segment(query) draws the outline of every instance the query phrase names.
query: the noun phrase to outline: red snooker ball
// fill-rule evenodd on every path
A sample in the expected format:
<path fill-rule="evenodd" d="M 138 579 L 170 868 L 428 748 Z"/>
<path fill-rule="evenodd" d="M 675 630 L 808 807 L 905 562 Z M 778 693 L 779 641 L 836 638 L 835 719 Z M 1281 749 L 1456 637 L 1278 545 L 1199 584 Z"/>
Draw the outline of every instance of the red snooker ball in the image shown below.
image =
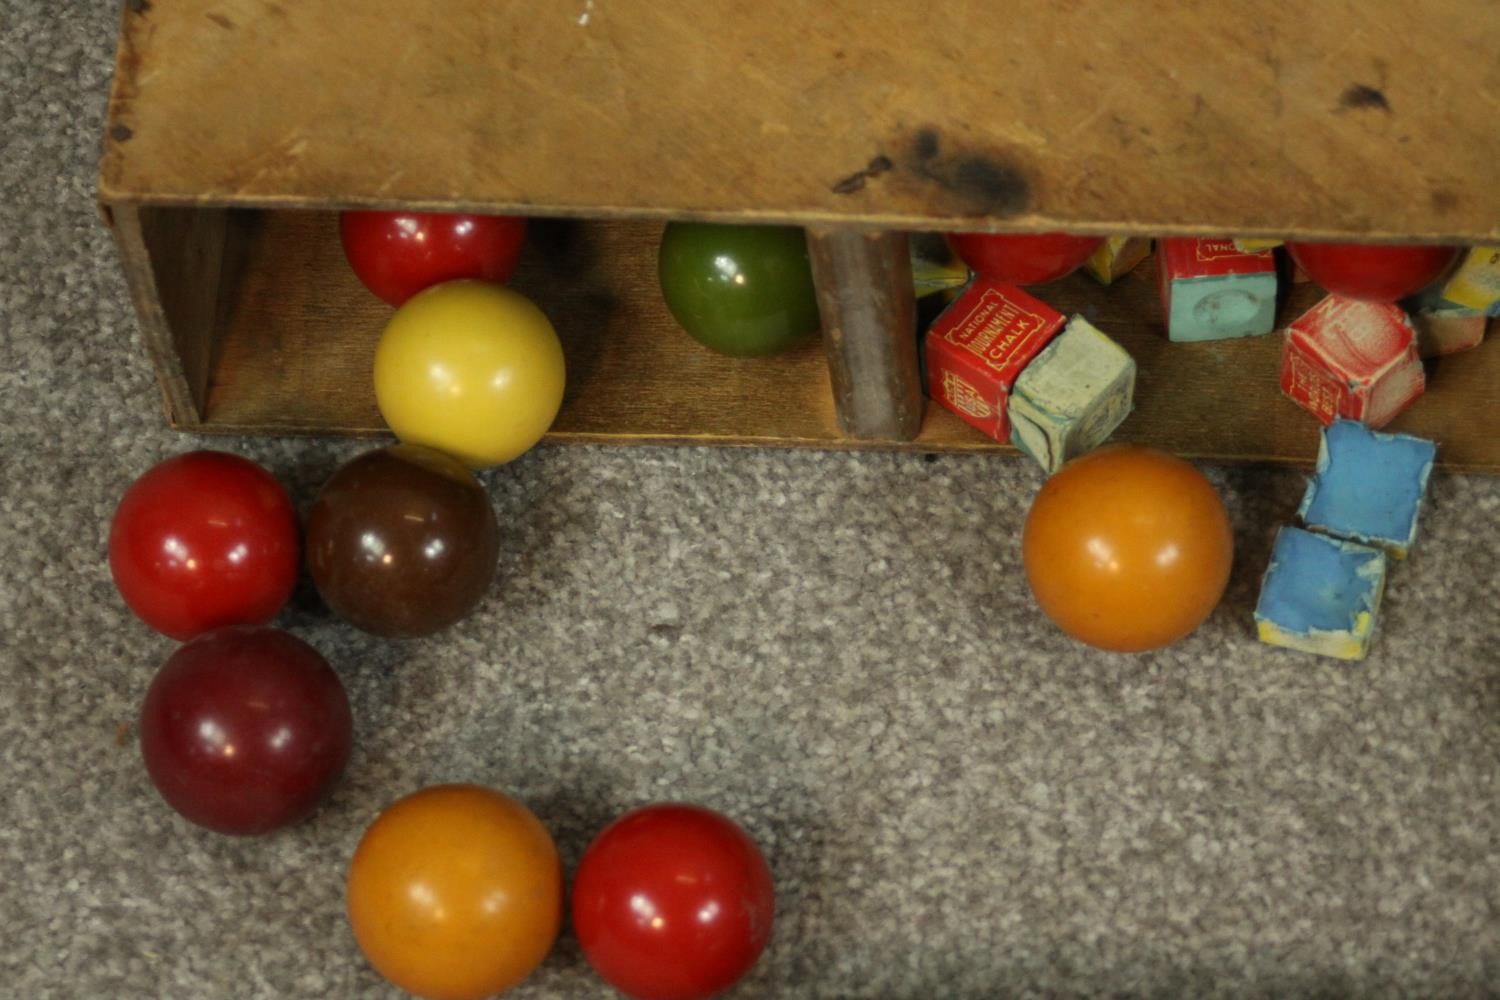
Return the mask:
<path fill-rule="evenodd" d="M 955 253 L 974 271 L 989 278 L 1018 285 L 1036 284 L 1060 279 L 1082 266 L 1104 241 L 1103 237 L 1079 236 L 1063 233 L 1022 234 L 955 233 L 947 237 Z"/>
<path fill-rule="evenodd" d="M 1461 248 L 1450 246 L 1287 242 L 1285 248 L 1312 280 L 1329 292 L 1360 300 L 1390 303 L 1421 291 L 1441 276 L 1457 258 Z"/>
<path fill-rule="evenodd" d="M 136 480 L 123 495 L 112 521 L 108 545 L 109 566 L 118 590 L 131 610 L 152 628 L 178 639 L 187 639 L 211 629 L 232 624 L 262 624 L 272 619 L 290 598 L 299 569 L 299 527 L 295 511 L 282 485 L 266 469 L 240 456 L 214 451 L 193 451 L 159 463 Z"/>
<path fill-rule="evenodd" d="M 452 280 L 473 279 L 502 283 L 508 281 L 520 257 L 526 229 L 525 218 L 472 214 L 365 211 L 345 211 L 340 218 L 340 238 L 347 258 L 356 275 L 373 294 L 396 307 L 427 287 Z"/>
<path fill-rule="evenodd" d="M 308 644 L 284 631 L 262 626 L 236 626 L 209 632 L 180 647 L 159 669 L 146 696 L 140 719 L 141 748 L 150 778 L 166 803 L 190 821 L 223 834 L 258 835 L 298 822 L 315 810 L 344 770 L 352 746 L 351 710 L 341 681 L 321 655 Z"/>
<path fill-rule="evenodd" d="M 574 926 L 585 956 L 598 974 L 615 988 L 639 1000 L 695 1000 L 715 995 L 733 985 L 751 968 L 769 941 L 774 913 L 774 890 L 770 872 L 755 842 L 728 817 L 695 805 L 669 803 L 646 806 L 622 816 L 597 836 L 580 861 L 571 895 Z"/>

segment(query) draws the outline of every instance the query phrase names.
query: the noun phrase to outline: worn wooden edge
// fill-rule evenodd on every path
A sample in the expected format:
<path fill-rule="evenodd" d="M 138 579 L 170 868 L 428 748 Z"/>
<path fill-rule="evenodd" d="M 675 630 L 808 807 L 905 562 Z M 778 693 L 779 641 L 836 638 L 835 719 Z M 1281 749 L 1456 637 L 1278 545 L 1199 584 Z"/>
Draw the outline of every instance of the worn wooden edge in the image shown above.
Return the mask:
<path fill-rule="evenodd" d="M 1041 213 L 988 218 L 877 212 L 843 213 L 791 208 L 780 211 L 661 210 L 623 205 L 570 204 L 464 200 L 444 197 L 395 199 L 347 197 L 333 200 L 312 196 L 244 197 L 229 193 L 115 188 L 102 176 L 99 185 L 100 198 L 114 204 L 185 206 L 238 209 L 335 211 L 357 209 L 437 211 L 524 215 L 537 218 L 638 221 L 692 221 L 900 231 L 982 231 L 1000 233 L 1032 233 L 1064 231 L 1081 235 L 1159 237 L 1214 237 L 1412 244 L 1486 244 L 1500 240 L 1500 220 L 1490 229 L 1435 229 L 1417 232 L 1372 228 L 1336 228 L 1241 226 L 1210 215 L 1188 221 L 1160 221 L 1133 219 L 1065 218 Z"/>
<path fill-rule="evenodd" d="M 132 204 L 114 204 L 103 202 L 100 211 L 114 236 L 121 267 L 134 307 L 143 343 L 155 371 L 167 420 L 174 428 L 195 430 L 202 426 L 202 411 L 207 371 L 196 393 L 158 291 L 155 265 L 148 248 L 141 221 L 141 212 L 151 210 Z"/>

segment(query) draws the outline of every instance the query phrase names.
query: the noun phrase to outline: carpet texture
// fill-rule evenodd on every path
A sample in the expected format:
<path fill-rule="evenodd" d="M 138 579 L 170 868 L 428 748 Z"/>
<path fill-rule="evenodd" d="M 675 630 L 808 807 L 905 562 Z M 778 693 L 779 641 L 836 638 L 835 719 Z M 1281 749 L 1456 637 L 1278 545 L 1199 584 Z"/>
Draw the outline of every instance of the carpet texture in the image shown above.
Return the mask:
<path fill-rule="evenodd" d="M 1494 586 L 1500 566 L 1500 481 L 1438 475 L 1414 557 L 1395 569 L 1373 658 L 1353 666 L 1265 648 L 1255 641 L 1249 613 L 1275 528 L 1293 516 L 1303 477 L 1267 468 L 1209 469 L 1231 506 L 1240 549 L 1225 603 L 1199 633 L 1161 653 L 1130 657 L 1091 652 L 1062 637 L 1034 612 L 1020 570 L 1018 529 L 1041 474 L 1006 459 L 754 451 L 543 448 L 484 477 L 505 528 L 498 584 L 480 612 L 440 637 L 407 643 L 379 641 L 336 623 L 303 588 L 282 623 L 323 650 L 349 687 L 358 742 L 345 782 L 312 821 L 265 840 L 226 839 L 192 827 L 160 804 L 141 766 L 133 720 L 154 669 L 174 647 L 133 620 L 114 593 L 103 556 L 108 519 L 122 489 L 152 462 L 204 442 L 169 432 L 107 235 L 93 208 L 94 173 L 116 27 L 115 3 L 0 0 L 0 554 L 0 994 L 19 997 L 366 997 L 394 995 L 361 959 L 342 914 L 343 869 L 364 827 L 388 801 L 430 782 L 486 781 L 524 799 L 554 832 L 570 869 L 593 833 L 624 809 L 660 798 L 696 800 L 734 815 L 763 845 L 777 878 L 779 914 L 772 946 L 735 996 L 918 998 L 1017 995 L 1488 995 L 1500 988 L 1500 657 Z M 321 480 L 363 445 L 335 440 L 210 440 L 269 465 L 305 507 Z M 566 930 L 553 955 L 515 997 L 606 996 Z"/>

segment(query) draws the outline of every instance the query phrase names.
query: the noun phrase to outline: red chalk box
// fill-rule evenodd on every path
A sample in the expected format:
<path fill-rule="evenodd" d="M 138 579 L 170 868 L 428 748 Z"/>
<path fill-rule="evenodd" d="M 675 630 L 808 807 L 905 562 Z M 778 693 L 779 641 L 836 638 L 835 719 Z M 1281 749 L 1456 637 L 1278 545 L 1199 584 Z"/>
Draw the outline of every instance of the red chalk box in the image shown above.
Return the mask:
<path fill-rule="evenodd" d="M 1007 408 L 1010 391 L 1022 370 L 1064 328 L 1065 317 L 1015 286 L 979 277 L 939 316 L 926 335 L 924 346 L 929 393 L 933 399 L 992 438 L 1008 443 L 1011 431 Z"/>
<path fill-rule="evenodd" d="M 1241 251 L 1232 239 L 1182 238 L 1170 238 L 1159 241 L 1163 279 L 1171 279 L 1248 274 L 1275 273 L 1275 256 L 1269 250 Z"/>
<path fill-rule="evenodd" d="M 1327 425 L 1338 417 L 1356 420 L 1375 428 L 1381 427 L 1417 399 L 1425 389 L 1425 378 L 1416 343 L 1415 332 L 1405 312 L 1396 305 L 1356 301 L 1331 294 L 1300 317 L 1287 329 L 1280 384 L 1284 393 Z"/>

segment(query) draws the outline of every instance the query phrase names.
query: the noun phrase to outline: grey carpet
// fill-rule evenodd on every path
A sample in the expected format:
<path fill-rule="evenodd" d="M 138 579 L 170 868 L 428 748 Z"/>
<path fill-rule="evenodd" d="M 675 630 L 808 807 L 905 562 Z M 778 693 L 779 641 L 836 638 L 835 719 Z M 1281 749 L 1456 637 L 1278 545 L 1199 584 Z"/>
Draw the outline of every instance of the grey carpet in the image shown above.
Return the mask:
<path fill-rule="evenodd" d="M 193 828 L 159 804 L 140 764 L 131 721 L 155 667 L 173 647 L 132 620 L 112 591 L 103 555 L 108 517 L 121 489 L 150 463 L 199 443 L 169 432 L 91 191 L 116 22 L 114 2 L 0 2 L 0 808 L 0 994 L 19 997 L 302 997 L 387 995 L 358 953 L 341 913 L 342 871 L 363 827 L 389 799 L 439 780 L 486 781 L 524 798 L 553 830 L 571 866 L 592 833 L 621 810 L 657 798 L 695 799 L 735 815 L 765 846 L 777 878 L 780 912 L 773 945 L 737 996 L 946 997 L 1025 994 L 1481 996 L 1500 987 L 1500 844 L 1495 809 L 1500 741 L 1499 482 L 1437 477 L 1420 548 L 1394 575 L 1375 655 L 1357 667 L 1269 649 L 1256 643 L 1248 615 L 1274 528 L 1293 513 L 1301 477 L 1265 469 L 1212 470 L 1233 508 L 1240 549 L 1230 594 L 1205 629 L 1161 654 L 1125 658 L 1082 650 L 1037 617 L 1020 574 L 1017 530 L 1040 476 L 1026 464 L 994 459 L 700 450 L 543 449 L 486 477 L 506 530 L 499 585 L 481 612 L 440 638 L 406 644 L 377 641 L 334 623 L 304 591 L 284 622 L 327 654 L 352 692 L 359 743 L 345 783 L 312 822 L 266 840 L 228 840 Z M 284 475 L 302 503 L 356 442 L 217 440 Z M 569 936 L 517 997 L 605 996 Z"/>

